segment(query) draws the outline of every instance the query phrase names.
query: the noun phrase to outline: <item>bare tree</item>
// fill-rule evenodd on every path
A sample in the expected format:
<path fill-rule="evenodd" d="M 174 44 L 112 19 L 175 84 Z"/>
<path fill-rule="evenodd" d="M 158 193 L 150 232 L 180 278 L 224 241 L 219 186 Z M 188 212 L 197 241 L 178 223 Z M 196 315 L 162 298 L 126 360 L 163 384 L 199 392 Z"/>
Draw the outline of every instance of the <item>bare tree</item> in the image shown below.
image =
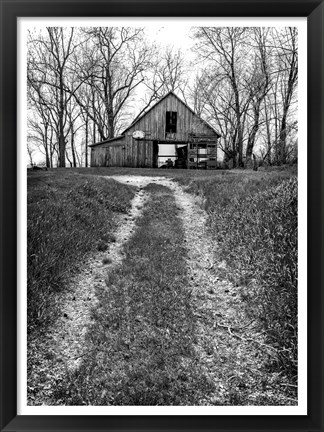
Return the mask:
<path fill-rule="evenodd" d="M 176 50 L 170 45 L 163 48 L 152 45 L 150 49 L 151 57 L 151 62 L 144 76 L 141 88 L 144 89 L 141 99 L 141 107 L 136 117 L 133 122 L 137 120 L 140 116 L 152 106 L 152 104 L 159 100 L 169 92 L 180 93 L 186 100 L 185 90 L 188 79 L 186 71 L 188 66 L 180 49 Z"/>
<path fill-rule="evenodd" d="M 268 37 L 269 29 L 259 28 L 253 28 L 251 31 L 252 41 L 254 49 L 254 57 L 250 73 L 247 84 L 250 95 L 251 115 L 252 124 L 249 128 L 246 150 L 246 158 L 245 162 L 247 166 L 250 165 L 254 146 L 256 138 L 260 125 L 261 106 L 270 88 L 270 68 L 268 50 L 266 42 Z"/>
<path fill-rule="evenodd" d="M 57 153 L 57 149 L 56 144 L 53 140 L 54 131 L 51 125 L 46 118 L 44 122 L 38 117 L 33 119 L 29 114 L 27 125 L 28 123 L 28 130 L 29 130 L 27 139 L 30 144 L 33 148 L 37 148 L 45 157 L 45 166 L 49 168 L 49 167 L 53 167 L 53 156 Z"/>
<path fill-rule="evenodd" d="M 284 28 L 282 29 L 270 29 L 267 44 L 268 55 L 271 59 L 269 91 L 264 99 L 263 116 L 265 125 L 263 133 L 264 139 L 264 149 L 261 156 L 270 164 L 283 164 L 292 159 L 296 159 L 297 143 L 295 138 L 296 128 L 296 93 L 298 74 L 297 28 Z"/>
<path fill-rule="evenodd" d="M 298 75 L 298 63 L 297 40 L 297 28 L 290 27 L 285 29 L 285 31 L 279 35 L 278 39 L 279 46 L 277 51 L 278 55 L 278 61 L 281 72 L 282 70 L 281 91 L 283 105 L 279 138 L 278 164 L 284 164 L 287 160 L 287 143 L 286 143 L 289 126 L 287 124 L 287 119 L 296 87 Z"/>
<path fill-rule="evenodd" d="M 285 163 L 291 152 L 291 145 L 286 142 L 290 133 L 292 142 L 296 143 L 293 137 L 294 129 L 295 113 L 292 108 L 297 82 L 297 28 L 285 28 L 280 30 L 268 28 L 204 28 L 194 29 L 194 36 L 197 41 L 196 51 L 203 63 L 199 77 L 193 84 L 190 97 L 196 107 L 199 100 L 198 110 L 208 121 L 219 129 L 223 137 L 221 146 L 225 154 L 224 161 L 233 160 L 233 166 L 253 165 L 251 161 L 256 143 L 260 146 L 264 145 L 266 149 L 262 156 L 270 163 Z M 245 150 L 245 162 L 243 156 Z"/>
<path fill-rule="evenodd" d="M 213 70 L 207 74 L 205 70 L 205 75 L 199 79 L 195 86 L 195 93 L 194 97 L 200 101 L 200 115 L 206 118 L 207 121 L 219 131 L 222 137 L 218 144 L 220 148 L 224 153 L 224 163 L 227 164 L 231 161 L 235 164 L 237 152 L 237 126 L 234 105 L 234 95 L 230 86 L 220 78 L 214 75 Z"/>
<path fill-rule="evenodd" d="M 35 151 L 35 150 L 32 145 L 30 141 L 27 138 L 27 152 L 29 159 L 29 161 L 32 168 L 34 164 L 33 159 L 33 154 Z"/>
<path fill-rule="evenodd" d="M 81 112 L 77 104 L 74 99 L 71 99 L 67 106 L 67 123 L 68 121 L 67 133 L 70 139 L 69 141 L 72 158 L 72 166 L 74 167 L 81 166 L 81 162 L 80 157 L 81 147 L 78 151 L 77 141 L 77 133 L 83 126 Z M 66 149 L 66 153 L 68 154 L 68 149 Z M 71 163 L 69 159 L 70 165 Z"/>
<path fill-rule="evenodd" d="M 162 96 L 170 91 L 175 92 L 179 90 L 182 91 L 186 83 L 185 73 L 186 65 L 185 59 L 180 49 L 176 50 L 170 45 L 165 47 L 163 51 L 159 50 L 156 54 L 155 65 L 155 76 L 157 84 L 159 89 L 158 96 Z"/>
<path fill-rule="evenodd" d="M 247 54 L 244 44 L 247 36 L 247 32 L 246 28 L 232 27 L 217 28 L 211 27 L 202 27 L 195 30 L 195 35 L 198 40 L 198 48 L 204 58 L 214 65 L 214 73 L 225 82 L 229 84 L 234 96 L 232 109 L 234 110 L 236 121 L 236 130 L 235 134 L 236 144 L 233 150 L 233 157 L 234 167 L 237 162 L 239 166 L 243 166 L 243 124 L 244 120 L 243 117 L 247 104 L 245 86 L 245 62 Z"/>
<path fill-rule="evenodd" d="M 29 41 L 28 62 L 28 82 L 38 94 L 40 101 L 49 111 L 56 128 L 59 155 L 58 164 L 61 167 L 65 167 L 66 145 L 67 106 L 75 91 L 83 83 L 78 81 L 77 86 L 73 85 L 73 91 L 70 90 L 75 77 L 71 68 L 70 61 L 73 54 L 80 43 L 75 43 L 74 36 L 74 28 L 66 29 L 55 27 L 47 27 L 45 35 L 40 33 L 37 37 L 33 37 L 30 33 Z"/>
<path fill-rule="evenodd" d="M 39 86 L 35 84 L 34 86 L 28 85 L 28 117 L 27 121 L 28 127 L 28 138 L 45 156 L 45 163 L 46 167 L 53 167 L 53 155 L 57 149 L 56 148 L 56 142 L 52 140 L 55 127 L 50 109 L 43 100 L 42 94 Z"/>
<path fill-rule="evenodd" d="M 206 108 L 206 96 L 204 90 L 205 85 L 204 80 L 204 75 L 201 73 L 197 73 L 191 86 L 188 86 L 187 91 L 187 98 L 189 102 L 192 105 L 193 109 L 199 116 L 203 115 Z"/>
<path fill-rule="evenodd" d="M 74 96 L 81 108 L 93 122 L 101 140 L 114 137 L 122 122 L 129 102 L 131 101 L 137 87 L 143 82 L 145 71 L 149 67 L 151 59 L 150 50 L 143 38 L 143 29 L 122 27 L 104 28 L 95 27 L 90 29 L 83 29 L 83 33 L 90 39 L 88 46 L 84 46 L 82 67 L 78 69 L 83 80 L 85 68 L 88 76 L 85 81 L 89 89 L 81 92 L 74 92 Z M 91 96 L 91 104 L 87 103 L 87 96 Z"/>

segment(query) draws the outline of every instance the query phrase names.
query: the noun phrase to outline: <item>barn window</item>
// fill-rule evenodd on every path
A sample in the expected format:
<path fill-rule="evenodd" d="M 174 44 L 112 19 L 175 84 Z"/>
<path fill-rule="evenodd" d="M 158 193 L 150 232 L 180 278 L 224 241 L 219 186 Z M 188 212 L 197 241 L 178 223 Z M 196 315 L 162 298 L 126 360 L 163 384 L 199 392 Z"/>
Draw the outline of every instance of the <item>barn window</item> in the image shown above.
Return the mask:
<path fill-rule="evenodd" d="M 169 133 L 176 133 L 177 131 L 177 112 L 167 111 L 166 114 L 166 132 Z"/>

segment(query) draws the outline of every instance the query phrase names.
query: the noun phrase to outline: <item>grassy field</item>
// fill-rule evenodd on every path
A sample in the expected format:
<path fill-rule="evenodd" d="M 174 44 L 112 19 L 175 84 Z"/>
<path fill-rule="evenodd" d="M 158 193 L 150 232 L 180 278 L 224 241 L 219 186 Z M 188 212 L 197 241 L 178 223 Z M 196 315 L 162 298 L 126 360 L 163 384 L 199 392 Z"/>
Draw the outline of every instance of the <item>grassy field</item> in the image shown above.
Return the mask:
<path fill-rule="evenodd" d="M 214 262 L 224 262 L 222 278 L 230 280 L 236 287 L 248 316 L 260 323 L 268 344 L 278 351 L 277 361 L 268 365 L 269 370 L 289 376 L 292 389 L 297 383 L 297 190 L 296 170 L 292 168 L 254 171 L 205 171 L 104 168 L 52 170 L 45 172 L 30 172 L 28 176 L 28 329 L 31 334 L 47 327 L 46 323 L 54 321 L 56 308 L 55 293 L 66 288 L 71 273 L 86 260 L 87 254 L 97 249 L 105 249 L 114 238 L 117 215 L 128 210 L 135 188 L 95 176 L 126 174 L 172 177 L 188 191 L 201 197 L 201 202 L 208 214 L 208 231 L 217 246 Z M 190 300 L 183 261 L 186 254 L 181 225 L 172 195 L 168 189 L 150 184 L 146 189 L 152 197 L 137 225 L 137 230 L 125 248 L 126 258 L 120 267 L 109 272 L 106 281 L 107 289 L 96 293 L 101 306 L 92 312 L 97 323 L 89 331 L 87 337 L 89 351 L 77 373 L 66 382 L 57 386 L 57 404 L 100 404 L 165 405 L 198 404 L 201 397 L 213 391 L 213 386 L 199 370 L 192 347 L 195 337 L 195 321 L 189 306 Z"/>
<path fill-rule="evenodd" d="M 57 305 L 55 293 L 66 288 L 71 273 L 81 267 L 86 259 L 89 252 L 98 249 L 105 249 L 113 237 L 116 226 L 115 215 L 121 212 L 126 213 L 135 190 L 131 186 L 121 185 L 114 181 L 76 173 L 69 170 L 54 170 L 46 172 L 30 172 L 28 176 L 27 228 L 28 304 L 28 333 L 38 330 L 46 330 L 47 325 L 55 319 Z"/>

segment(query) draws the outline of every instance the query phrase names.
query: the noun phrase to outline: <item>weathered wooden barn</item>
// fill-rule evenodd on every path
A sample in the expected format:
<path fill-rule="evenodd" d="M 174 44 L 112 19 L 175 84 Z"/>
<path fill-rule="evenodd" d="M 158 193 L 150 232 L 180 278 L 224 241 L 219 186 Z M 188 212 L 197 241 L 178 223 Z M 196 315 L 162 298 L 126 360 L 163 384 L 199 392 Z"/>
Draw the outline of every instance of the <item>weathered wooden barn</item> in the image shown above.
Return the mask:
<path fill-rule="evenodd" d="M 203 120 L 178 97 L 172 92 L 171 91 L 129 126 L 121 135 L 111 139 L 91 145 L 91 166 L 122 167 L 150 167 L 154 168 L 161 167 L 190 168 L 217 168 L 217 141 L 220 136 L 208 123 Z"/>

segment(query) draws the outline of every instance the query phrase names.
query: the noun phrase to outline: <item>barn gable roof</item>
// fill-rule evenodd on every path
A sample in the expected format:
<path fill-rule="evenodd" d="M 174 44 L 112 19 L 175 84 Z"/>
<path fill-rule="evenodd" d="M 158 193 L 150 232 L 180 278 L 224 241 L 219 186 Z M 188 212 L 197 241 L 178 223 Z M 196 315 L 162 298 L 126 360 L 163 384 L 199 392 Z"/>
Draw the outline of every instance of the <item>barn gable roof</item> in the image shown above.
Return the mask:
<path fill-rule="evenodd" d="M 158 105 L 165 99 L 171 95 L 171 94 L 176 98 L 190 111 L 208 128 L 215 134 L 219 137 L 222 137 L 219 133 L 197 114 L 181 99 L 172 91 L 170 91 L 145 112 L 128 126 L 122 133 L 123 135 L 130 129 L 135 125 L 144 117 Z"/>
<path fill-rule="evenodd" d="M 119 136 L 112 138 L 96 143 L 89 145 L 89 147 L 94 147 L 99 146 L 105 144 L 109 144 L 124 138 L 127 131 L 133 127 L 144 117 L 150 112 L 165 99 L 171 95 L 172 95 L 176 98 L 192 113 L 209 129 L 216 135 L 221 138 L 221 135 L 211 126 L 197 114 L 181 99 L 172 91 L 170 91 L 158 101 L 139 117 L 130 124 Z"/>
<path fill-rule="evenodd" d="M 118 136 L 113 138 L 107 139 L 103 141 L 96 143 L 90 144 L 89 147 L 95 147 L 100 145 L 114 143 L 112 142 L 120 140 L 124 138 L 124 135 L 120 135 Z"/>

